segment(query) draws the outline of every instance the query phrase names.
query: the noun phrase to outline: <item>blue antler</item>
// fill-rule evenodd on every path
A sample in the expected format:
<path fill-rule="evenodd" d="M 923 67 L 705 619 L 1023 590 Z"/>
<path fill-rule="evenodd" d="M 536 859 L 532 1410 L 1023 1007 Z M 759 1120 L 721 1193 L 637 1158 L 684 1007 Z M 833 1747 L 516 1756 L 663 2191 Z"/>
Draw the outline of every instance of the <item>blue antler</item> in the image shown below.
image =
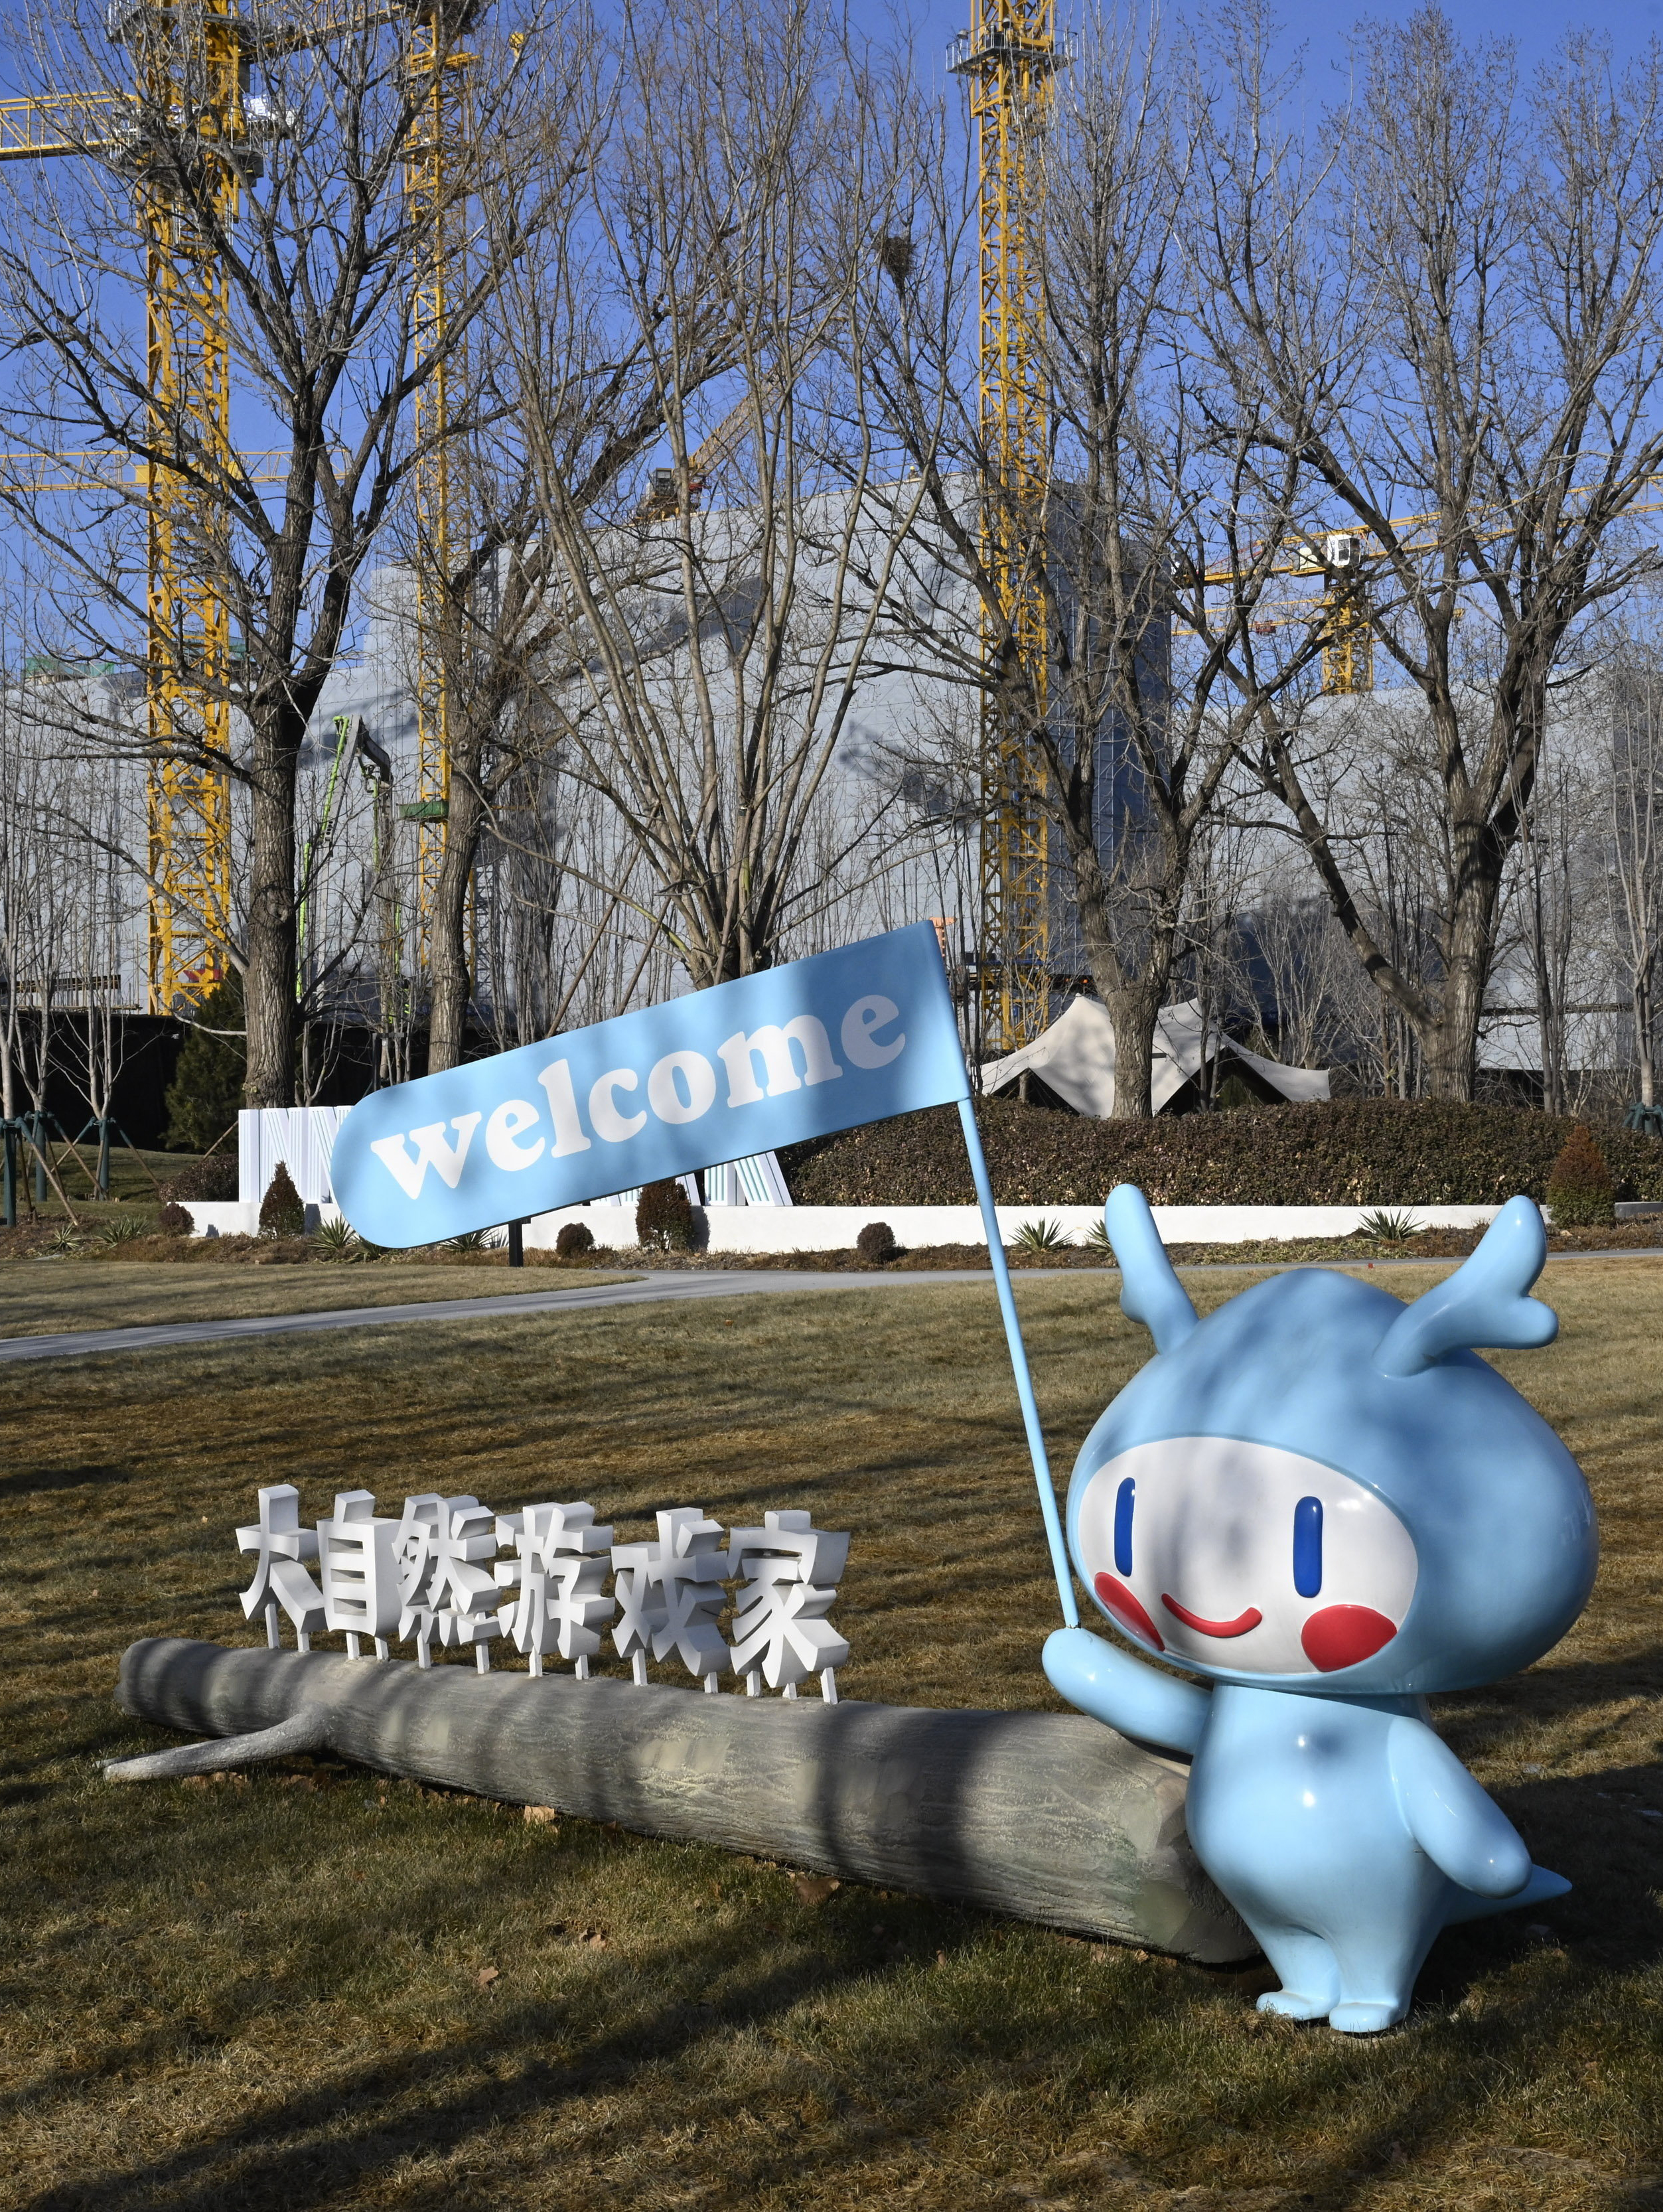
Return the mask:
<path fill-rule="evenodd" d="M 1133 1185 L 1118 1185 L 1105 1202 L 1104 1225 L 1123 1273 L 1121 1307 L 1127 1317 L 1149 1328 L 1159 1352 L 1165 1352 L 1179 1346 L 1199 1325 L 1195 1310 L 1173 1269 L 1144 1194 Z"/>
<path fill-rule="evenodd" d="M 1554 1340 L 1558 1319 L 1551 1309 L 1526 1295 L 1539 1274 L 1546 1255 L 1545 1235 L 1539 1211 L 1529 1199 L 1516 1195 L 1502 1208 L 1475 1252 L 1453 1275 L 1423 1295 L 1392 1324 L 1374 1355 L 1374 1365 L 1384 1375 L 1402 1378 L 1419 1373 L 1453 1349 L 1480 1347 L 1538 1348 Z"/>

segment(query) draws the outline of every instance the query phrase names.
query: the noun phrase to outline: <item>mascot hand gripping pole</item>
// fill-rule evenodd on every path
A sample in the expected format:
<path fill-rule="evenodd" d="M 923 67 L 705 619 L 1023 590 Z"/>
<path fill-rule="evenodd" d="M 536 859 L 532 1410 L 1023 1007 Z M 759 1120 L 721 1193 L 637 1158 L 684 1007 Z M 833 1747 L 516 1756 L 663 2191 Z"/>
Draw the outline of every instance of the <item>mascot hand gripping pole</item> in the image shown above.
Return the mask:
<path fill-rule="evenodd" d="M 1540 1213 L 1523 1197 L 1510 1200 L 1466 1263 L 1410 1306 L 1350 1276 L 1302 1269 L 1256 1285 L 1199 1322 L 1167 1257 L 1143 1194 L 1123 1185 L 1108 1199 L 1104 1218 L 1123 1273 L 1123 1310 L 1150 1328 L 1157 1350 L 1093 1428 L 1074 1469 L 1065 1516 L 1071 1559 L 1100 1607 L 1135 1648 L 1205 1678 L 1209 1689 L 1148 1664 L 1083 1628 L 1058 1631 L 1045 1646 L 1046 1673 L 1070 1703 L 1126 1735 L 1193 1755 L 1187 1817 L 1196 1855 L 1257 1937 L 1284 1985 L 1260 2008 L 1363 2033 L 1402 2020 L 1427 1950 L 1443 1925 L 1560 1895 L 1569 1884 L 1533 1863 L 1513 1826 L 1428 1724 L 1426 1694 L 1474 1686 L 1530 1664 L 1565 1634 L 1588 1596 L 1598 1557 L 1593 1507 L 1579 1469 L 1551 1429 L 1472 1347 L 1541 1347 L 1557 1334 L 1556 1316 L 1527 1294 L 1546 1257 Z"/>

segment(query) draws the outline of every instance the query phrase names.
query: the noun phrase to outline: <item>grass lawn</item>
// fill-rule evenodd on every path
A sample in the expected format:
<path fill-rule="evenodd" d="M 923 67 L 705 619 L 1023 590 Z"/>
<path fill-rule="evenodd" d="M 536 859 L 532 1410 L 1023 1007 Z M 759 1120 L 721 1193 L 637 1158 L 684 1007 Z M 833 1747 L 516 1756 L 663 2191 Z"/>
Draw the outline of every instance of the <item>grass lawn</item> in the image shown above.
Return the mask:
<path fill-rule="evenodd" d="M 237 1782 L 113 1790 L 96 1760 L 161 1740 L 114 1714 L 108 1694 L 125 1643 L 159 1631 L 243 1639 L 232 1524 L 251 1516 L 257 1483 L 294 1480 L 312 1516 L 340 1488 L 471 1491 L 495 1504 L 581 1495 L 633 1536 L 657 1505 L 695 1502 L 728 1522 L 792 1504 L 856 1535 L 838 1619 L 855 1646 L 844 1694 L 925 1704 L 1052 1705 L 1035 1655 L 1056 1610 L 989 1285 L 815 1295 L 291 1338 L 0 1371 L 4 1872 L 1 2206 L 132 2212 L 172 2208 L 802 2208 L 1105 2207 L 1193 2212 L 1663 2206 L 1663 1817 L 1660 1490 L 1663 1266 L 1626 1261 L 1549 1269 L 1564 1333 L 1552 1350 L 1499 1361 L 1568 1438 L 1599 1497 L 1605 1553 L 1592 1607 L 1563 1647 L 1525 1678 L 1441 1705 L 1448 1735 L 1574 1893 L 1534 1918 L 1501 1917 L 1441 1940 L 1405 2028 L 1369 2042 L 1257 2015 L 1263 1972 L 1214 1972 L 854 1886 L 796 1887 L 787 1869 L 569 1821 L 537 1826 L 487 1803 L 305 1761 Z M 1148 1342 L 1117 1314 L 1114 1281 L 1088 1274 L 1018 1286 L 1059 1471 Z M 1193 1277 L 1204 1304 L 1251 1279 Z M 391 1277 L 343 1270 L 355 1297 Z"/>
<path fill-rule="evenodd" d="M 165 1186 L 200 1156 L 129 1146 L 112 1139 L 109 1159 L 110 1194 L 116 1202 L 151 1215 L 159 1203 L 156 1185 Z M 109 1208 L 96 1198 L 94 1180 L 98 1149 L 95 1137 L 71 1149 L 54 1135 L 49 1144 L 56 1174 L 72 1209 L 81 1219 L 95 1223 L 106 1215 Z M 44 1191 L 38 1190 L 35 1154 L 26 1145 L 20 1149 L 19 1212 L 21 1219 L 62 1224 L 66 1218 L 63 1204 L 48 1180 Z"/>
<path fill-rule="evenodd" d="M 515 1272 L 481 1266 L 378 1263 L 373 1267 L 254 1261 L 250 1266 L 69 1260 L 0 1261 L 0 1337 L 266 1315 L 331 1310 L 481 1297 L 502 1297 L 575 1288 L 621 1279 L 620 1272 L 599 1273 L 567 1268 Z"/>

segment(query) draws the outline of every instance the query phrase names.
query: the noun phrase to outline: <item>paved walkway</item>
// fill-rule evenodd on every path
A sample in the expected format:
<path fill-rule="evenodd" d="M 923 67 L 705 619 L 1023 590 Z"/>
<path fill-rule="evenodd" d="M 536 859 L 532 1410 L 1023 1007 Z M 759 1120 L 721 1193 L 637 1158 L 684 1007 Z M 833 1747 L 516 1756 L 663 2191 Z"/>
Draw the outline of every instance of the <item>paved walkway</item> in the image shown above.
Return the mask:
<path fill-rule="evenodd" d="M 667 1272 L 623 1282 L 498 1297 L 476 1297 L 275 1316 L 138 1326 L 0 1339 L 0 1363 L 194 1346 L 245 1338 L 397 1324 L 497 1318 L 627 1305 L 725 1297 L 748 1293 L 916 1286 L 937 1283 L 992 1283 L 988 1270 L 918 1272 L 891 1275 L 802 1271 Z"/>
<path fill-rule="evenodd" d="M 140 1326 L 0 1339 L 0 1364 L 197 1346 L 240 1339 L 398 1324 L 512 1317 L 567 1310 L 728 1297 L 750 1294 L 926 1287 L 943 1285 L 992 1284 L 987 1269 L 929 1270 L 895 1273 L 841 1273 L 807 1269 L 665 1272 L 606 1285 L 495 1297 L 478 1297 L 275 1316 Z M 1602 1261 L 1663 1256 L 1658 1250 L 1557 1255 L 1558 1261 Z M 1264 1272 L 1269 1262 L 1208 1262 L 1182 1272 Z M 1017 1281 L 1079 1277 L 1080 1269 L 1025 1268 L 1017 1271 Z M 1392 1258 L 1371 1263 L 1352 1260 L 1337 1264 L 1389 1268 L 1456 1263 Z M 1289 1266 L 1320 1264 L 1303 1260 Z"/>

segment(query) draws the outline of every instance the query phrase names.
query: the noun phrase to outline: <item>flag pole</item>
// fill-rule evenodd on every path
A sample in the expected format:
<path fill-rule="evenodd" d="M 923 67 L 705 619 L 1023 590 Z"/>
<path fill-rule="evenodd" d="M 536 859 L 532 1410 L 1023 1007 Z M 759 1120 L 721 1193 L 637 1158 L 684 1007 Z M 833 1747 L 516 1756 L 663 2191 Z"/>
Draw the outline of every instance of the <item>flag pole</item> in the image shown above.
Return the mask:
<path fill-rule="evenodd" d="M 1080 1625 L 1059 1512 L 1043 1437 L 987 1170 L 971 1097 L 966 1094 L 958 1100 L 958 1109 L 980 1207 L 985 1226 L 996 1288 L 1039 1495 L 1040 1504 L 1065 1625 L 1071 1628 Z"/>

